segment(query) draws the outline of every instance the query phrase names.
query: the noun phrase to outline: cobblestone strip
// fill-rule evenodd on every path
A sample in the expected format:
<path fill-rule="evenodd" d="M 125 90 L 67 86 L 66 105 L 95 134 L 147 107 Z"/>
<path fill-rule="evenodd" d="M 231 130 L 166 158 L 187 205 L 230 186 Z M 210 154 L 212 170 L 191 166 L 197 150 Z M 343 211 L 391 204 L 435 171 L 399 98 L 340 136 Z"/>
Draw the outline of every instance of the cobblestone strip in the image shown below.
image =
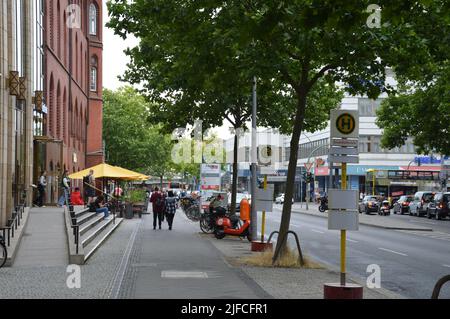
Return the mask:
<path fill-rule="evenodd" d="M 132 256 L 132 252 L 135 251 L 136 238 L 138 237 L 139 230 L 141 229 L 142 219 L 137 225 L 130 237 L 128 244 L 124 252 L 124 254 L 120 263 L 117 271 L 114 278 L 112 288 L 108 297 L 114 299 L 123 298 L 119 295 L 121 295 L 122 285 L 129 268 L 130 256 Z"/>

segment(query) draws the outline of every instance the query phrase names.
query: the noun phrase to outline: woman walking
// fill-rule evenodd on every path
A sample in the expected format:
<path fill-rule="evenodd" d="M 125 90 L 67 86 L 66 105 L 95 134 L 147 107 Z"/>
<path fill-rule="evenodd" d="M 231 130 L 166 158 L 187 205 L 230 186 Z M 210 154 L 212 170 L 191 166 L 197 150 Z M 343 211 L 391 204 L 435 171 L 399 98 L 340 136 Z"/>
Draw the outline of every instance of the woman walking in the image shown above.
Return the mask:
<path fill-rule="evenodd" d="M 172 226 L 177 207 L 177 200 L 172 190 L 168 191 L 168 196 L 165 200 L 165 212 L 167 220 L 169 226 L 169 230 L 172 230 Z"/>

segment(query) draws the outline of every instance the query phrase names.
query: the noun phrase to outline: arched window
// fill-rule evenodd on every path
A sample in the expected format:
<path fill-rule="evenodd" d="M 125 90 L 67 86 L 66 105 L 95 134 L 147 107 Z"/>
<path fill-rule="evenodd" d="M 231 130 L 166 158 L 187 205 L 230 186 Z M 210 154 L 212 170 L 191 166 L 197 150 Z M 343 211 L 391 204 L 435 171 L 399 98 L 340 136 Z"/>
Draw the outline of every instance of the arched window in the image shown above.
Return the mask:
<path fill-rule="evenodd" d="M 96 56 L 94 56 L 91 58 L 90 77 L 90 91 L 95 92 L 97 92 L 97 83 L 98 71 L 97 73 L 98 67 L 98 60 Z"/>
<path fill-rule="evenodd" d="M 97 21 L 98 13 L 97 6 L 93 3 L 91 3 L 89 7 L 89 34 L 92 35 L 97 35 Z"/>

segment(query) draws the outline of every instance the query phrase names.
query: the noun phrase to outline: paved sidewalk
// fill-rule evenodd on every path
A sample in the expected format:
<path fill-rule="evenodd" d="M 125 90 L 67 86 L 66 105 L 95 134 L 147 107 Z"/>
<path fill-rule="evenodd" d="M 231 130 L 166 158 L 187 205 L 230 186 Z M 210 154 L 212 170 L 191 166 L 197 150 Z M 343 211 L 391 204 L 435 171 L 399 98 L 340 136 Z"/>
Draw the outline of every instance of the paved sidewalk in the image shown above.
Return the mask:
<path fill-rule="evenodd" d="M 68 264 L 68 252 L 67 241 L 64 223 L 64 213 L 63 208 L 48 207 L 44 208 L 31 208 L 28 223 L 23 236 L 13 267 L 54 266 L 63 266 Z"/>
<path fill-rule="evenodd" d="M 405 221 L 398 220 L 390 217 L 391 216 L 367 215 L 363 213 L 359 215 L 359 224 L 365 225 L 387 229 L 400 230 L 427 231 L 432 231 L 432 228 Z M 327 218 L 328 216 L 327 212 L 323 213 L 319 212 L 318 208 L 318 204 L 312 203 L 309 204 L 308 210 L 306 210 L 306 205 L 307 204 L 303 203 L 301 208 L 299 203 L 295 203 L 292 207 L 292 212 L 305 214 Z M 282 205 L 274 205 L 274 207 L 278 207 L 282 210 Z"/>
<path fill-rule="evenodd" d="M 242 269 L 245 273 L 268 293 L 275 298 L 286 299 L 323 299 L 323 284 L 338 282 L 340 274 L 336 271 L 325 268 L 325 266 L 321 269 L 301 269 L 285 268 L 257 267 L 244 265 L 241 261 L 242 257 L 246 257 L 259 253 L 251 252 L 249 241 L 233 237 L 226 237 L 221 240 L 214 239 L 214 236 L 205 234 L 201 236 L 211 242 L 225 257 L 228 262 L 235 267 Z M 404 297 L 382 288 L 378 289 L 370 289 L 366 287 L 364 282 L 350 278 L 348 282 L 360 284 L 364 287 L 363 295 L 364 299 L 403 299 Z"/>
<path fill-rule="evenodd" d="M 171 299 L 175 298 L 188 299 L 243 298 L 247 299 L 272 298 L 266 292 L 238 268 L 232 267 L 225 262 L 221 253 L 210 243 L 199 237 L 200 228 L 198 222 L 189 221 L 180 209 L 175 215 L 173 230 L 169 231 L 165 221 L 162 229 L 153 230 L 153 215 L 143 215 L 141 225 L 131 249 L 126 254 L 124 270 L 122 278 L 118 283 L 119 290 L 114 290 L 113 296 L 117 298 L 142 298 Z"/>

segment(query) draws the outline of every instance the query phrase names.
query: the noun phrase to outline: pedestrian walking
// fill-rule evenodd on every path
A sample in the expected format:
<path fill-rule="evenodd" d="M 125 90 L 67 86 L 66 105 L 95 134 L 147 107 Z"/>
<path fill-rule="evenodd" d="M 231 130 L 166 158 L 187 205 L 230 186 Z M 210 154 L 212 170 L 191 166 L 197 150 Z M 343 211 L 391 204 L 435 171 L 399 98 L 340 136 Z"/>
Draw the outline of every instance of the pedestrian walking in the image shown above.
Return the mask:
<path fill-rule="evenodd" d="M 95 188 L 95 182 L 94 171 L 91 169 L 89 172 L 89 174 L 87 176 L 83 177 L 83 181 L 85 192 L 85 196 L 87 199 L 87 203 L 88 205 L 92 203 L 94 201 L 95 195 L 95 191 L 94 186 Z"/>
<path fill-rule="evenodd" d="M 167 221 L 169 226 L 169 230 L 172 230 L 172 226 L 177 207 L 177 200 L 173 192 L 172 190 L 168 191 L 168 196 L 165 200 L 165 212 Z"/>
<path fill-rule="evenodd" d="M 61 187 L 62 193 L 58 201 L 58 206 L 61 207 L 68 203 L 69 202 L 70 186 L 70 182 L 68 176 L 68 171 L 66 170 L 64 170 L 61 181 Z"/>
<path fill-rule="evenodd" d="M 46 177 L 47 173 L 46 171 L 42 171 L 38 180 L 38 195 L 35 201 L 35 206 L 42 207 L 46 207 L 43 205 L 45 198 L 45 191 L 47 184 Z"/>
<path fill-rule="evenodd" d="M 163 220 L 165 209 L 165 198 L 162 192 L 160 192 L 158 187 L 155 187 L 155 190 L 151 196 L 150 201 L 152 203 L 153 213 L 153 227 L 154 231 L 156 228 L 157 222 L 158 220 L 159 229 L 161 229 L 161 225 Z"/>

